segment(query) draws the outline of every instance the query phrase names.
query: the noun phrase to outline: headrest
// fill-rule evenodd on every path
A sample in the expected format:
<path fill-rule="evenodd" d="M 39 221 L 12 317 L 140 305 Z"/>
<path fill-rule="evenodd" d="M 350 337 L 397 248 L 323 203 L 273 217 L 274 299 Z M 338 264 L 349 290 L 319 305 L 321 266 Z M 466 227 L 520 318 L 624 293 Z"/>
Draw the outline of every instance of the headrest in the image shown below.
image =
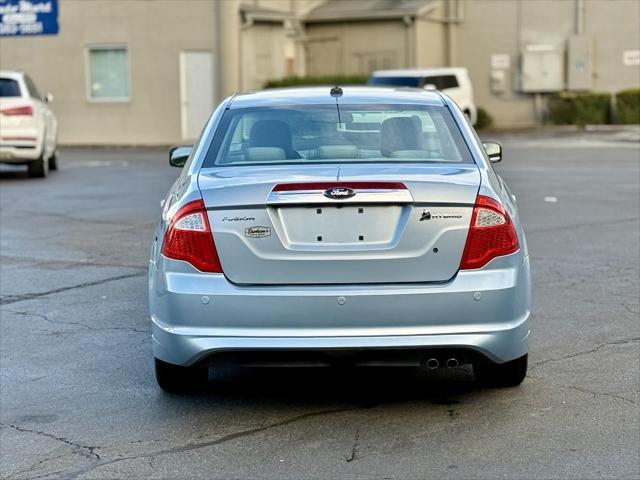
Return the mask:
<path fill-rule="evenodd" d="M 245 156 L 246 160 L 251 161 L 271 161 L 286 160 L 286 155 L 284 149 L 276 147 L 249 147 L 245 149 Z"/>
<path fill-rule="evenodd" d="M 358 158 L 358 149 L 356 145 L 324 145 L 322 146 L 318 146 L 317 151 L 317 157 L 320 159 L 354 159 Z"/>
<path fill-rule="evenodd" d="M 412 117 L 394 117 L 386 119 L 382 122 L 380 136 L 382 155 L 389 157 L 393 151 L 408 150 L 422 150 L 422 123 L 418 117 L 414 116 Z"/>
<path fill-rule="evenodd" d="M 279 120 L 259 120 L 254 123 L 251 128 L 248 143 L 248 147 L 278 147 L 282 149 L 286 152 L 292 149 L 292 138 L 290 129 L 288 124 Z"/>

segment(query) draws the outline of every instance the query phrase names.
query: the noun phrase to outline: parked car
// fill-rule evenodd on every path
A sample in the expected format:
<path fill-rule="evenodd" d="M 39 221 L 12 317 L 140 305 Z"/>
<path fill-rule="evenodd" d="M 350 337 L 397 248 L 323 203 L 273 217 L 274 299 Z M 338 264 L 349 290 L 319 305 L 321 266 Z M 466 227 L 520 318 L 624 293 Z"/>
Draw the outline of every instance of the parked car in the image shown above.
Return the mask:
<path fill-rule="evenodd" d="M 50 107 L 53 97 L 48 93 L 43 96 L 39 93 L 34 83 L 26 73 L 15 71 L 0 71 L 0 163 L 27 164 L 30 177 L 45 177 L 50 170 L 57 170 L 57 121 L 55 115 Z"/>
<path fill-rule="evenodd" d="M 503 156 L 499 144 L 482 144 L 456 104 L 440 92 L 364 87 L 330 89 L 322 87 L 258 92 L 230 97 L 216 109 L 195 146 L 171 149 L 170 164 L 184 168 L 167 195 L 150 250 L 149 293 L 156 375 L 160 388 L 177 392 L 206 381 L 209 367 L 221 365 L 325 365 L 351 363 L 358 365 L 406 365 L 433 369 L 472 364 L 478 381 L 511 387 L 523 381 L 527 367 L 530 301 L 529 254 L 513 196 L 491 165 Z"/>
<path fill-rule="evenodd" d="M 452 68 L 414 69 L 390 70 L 374 71 L 367 82 L 371 85 L 382 86 L 410 87 L 440 90 L 452 98 L 463 111 L 474 126 L 477 120 L 477 108 L 474 101 L 473 90 L 467 69 L 460 67 Z"/>

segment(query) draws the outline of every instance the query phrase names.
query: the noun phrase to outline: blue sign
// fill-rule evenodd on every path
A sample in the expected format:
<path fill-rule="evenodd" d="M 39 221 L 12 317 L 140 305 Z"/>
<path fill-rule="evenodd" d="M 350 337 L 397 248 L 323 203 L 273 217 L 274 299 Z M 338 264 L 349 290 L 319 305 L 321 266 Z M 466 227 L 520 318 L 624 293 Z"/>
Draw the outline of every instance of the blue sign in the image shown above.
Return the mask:
<path fill-rule="evenodd" d="M 54 35 L 58 33 L 59 29 L 58 22 L 58 0 L 0 0 L 0 36 Z"/>

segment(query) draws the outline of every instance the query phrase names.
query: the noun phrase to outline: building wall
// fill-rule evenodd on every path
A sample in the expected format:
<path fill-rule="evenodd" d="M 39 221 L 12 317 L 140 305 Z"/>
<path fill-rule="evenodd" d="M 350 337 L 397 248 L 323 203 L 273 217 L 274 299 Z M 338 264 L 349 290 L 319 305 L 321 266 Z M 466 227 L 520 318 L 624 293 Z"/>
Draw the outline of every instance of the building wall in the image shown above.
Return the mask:
<path fill-rule="evenodd" d="M 305 29 L 306 69 L 308 75 L 355 74 L 367 74 L 376 69 L 403 68 L 413 64 L 413 46 L 410 42 L 412 37 L 411 27 L 399 20 L 376 21 L 341 23 L 320 23 L 308 24 Z"/>
<path fill-rule="evenodd" d="M 120 2 L 95 0 L 90 2 L 65 1 L 61 0 L 59 16 L 60 33 L 56 36 L 30 37 L 3 37 L 0 41 L 0 65 L 2 69 L 17 69 L 29 72 L 41 90 L 51 92 L 55 98 L 53 107 L 60 121 L 60 142 L 64 144 L 166 144 L 181 142 L 180 112 L 179 53 L 183 49 L 215 51 L 215 39 L 213 35 L 215 10 L 211 3 L 192 0 L 154 2 L 152 9 L 148 2 Z M 128 49 L 130 69 L 130 101 L 116 103 L 92 102 L 87 99 L 87 47 L 99 44 L 125 44 Z"/>
<path fill-rule="evenodd" d="M 240 90 L 258 90 L 262 88 L 267 80 L 283 77 L 287 75 L 287 61 L 288 53 L 286 47 L 291 43 L 286 37 L 286 32 L 281 23 L 257 23 L 243 29 L 241 41 L 242 57 L 242 78 Z"/>
<path fill-rule="evenodd" d="M 622 51 L 640 48 L 640 33 L 637 20 L 640 16 L 640 3 L 636 0 L 586 0 L 582 2 L 585 20 L 581 23 L 576 9 L 580 2 L 572 1 L 536 0 L 512 1 L 476 0 L 463 2 L 464 20 L 454 28 L 456 49 L 455 63 L 468 68 L 471 76 L 477 105 L 484 107 L 494 118 L 498 127 L 518 127 L 534 125 L 540 120 L 540 111 L 535 110 L 535 95 L 520 93 L 520 74 L 519 70 L 520 54 L 527 44 L 548 44 L 566 52 L 568 37 L 579 31 L 589 36 L 593 46 L 593 90 L 611 92 L 640 85 L 640 67 L 622 65 Z M 507 54 L 510 59 L 510 68 L 506 70 L 508 85 L 505 93 L 492 93 L 490 82 L 492 54 Z"/>
<path fill-rule="evenodd" d="M 415 66 L 419 68 L 432 67 L 440 67 L 446 65 L 447 61 L 446 48 L 446 32 L 444 24 L 428 20 L 431 18 L 442 18 L 446 14 L 444 1 L 438 1 L 434 7 L 427 15 L 416 18 L 414 23 L 415 33 Z"/>
<path fill-rule="evenodd" d="M 594 56 L 597 67 L 595 71 L 594 82 L 594 90 L 601 91 L 616 91 L 634 86 L 640 86 L 640 66 L 626 66 L 622 65 L 623 52 L 627 50 L 640 49 L 640 2 L 636 0 L 619 1 L 613 6 L 611 2 L 601 0 L 597 1 L 591 0 L 585 4 L 585 32 L 592 35 L 594 39 Z"/>

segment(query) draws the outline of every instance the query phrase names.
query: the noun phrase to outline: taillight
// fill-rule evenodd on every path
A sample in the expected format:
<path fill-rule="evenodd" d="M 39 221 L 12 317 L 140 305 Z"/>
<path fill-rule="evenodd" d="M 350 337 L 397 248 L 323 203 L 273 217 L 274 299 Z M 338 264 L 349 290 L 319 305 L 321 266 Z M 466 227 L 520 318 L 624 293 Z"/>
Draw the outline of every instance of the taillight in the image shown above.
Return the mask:
<path fill-rule="evenodd" d="M 500 203 L 489 197 L 478 195 L 472 215 L 471 222 L 464 251 L 461 262 L 460 269 L 476 269 L 485 265 L 495 257 L 506 255 L 516 252 L 519 246 L 517 235 L 509 216 Z"/>
<path fill-rule="evenodd" d="M 32 106 L 20 106 L 18 107 L 12 107 L 0 110 L 0 113 L 7 116 L 33 116 L 33 110 Z"/>
<path fill-rule="evenodd" d="M 195 200 L 184 205 L 174 216 L 165 234 L 161 253 L 168 258 L 186 261 L 202 272 L 223 273 L 212 235 L 203 201 Z"/>

